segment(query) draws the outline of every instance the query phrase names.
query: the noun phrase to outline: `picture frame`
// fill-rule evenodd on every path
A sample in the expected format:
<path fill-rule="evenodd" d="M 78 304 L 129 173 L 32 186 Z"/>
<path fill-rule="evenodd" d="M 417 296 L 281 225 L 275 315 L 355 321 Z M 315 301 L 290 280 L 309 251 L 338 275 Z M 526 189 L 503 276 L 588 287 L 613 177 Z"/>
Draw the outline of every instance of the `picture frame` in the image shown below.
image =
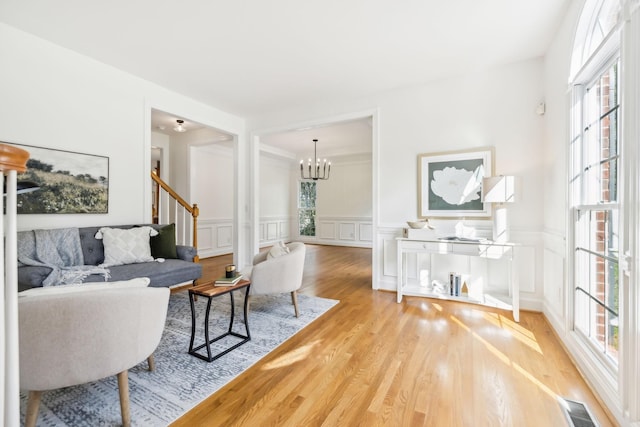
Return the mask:
<path fill-rule="evenodd" d="M 493 175 L 493 157 L 494 151 L 492 147 L 486 147 L 468 151 L 458 151 L 424 154 L 418 155 L 418 218 L 439 217 L 491 217 L 491 204 L 482 202 L 482 178 Z"/>
<path fill-rule="evenodd" d="M 21 148 L 29 152 L 29 158 L 26 171 L 18 174 L 17 179 L 19 184 L 23 182 L 37 184 L 37 190 L 17 195 L 17 214 L 108 214 L 109 170 L 109 157 L 6 142 L 6 144 Z"/>

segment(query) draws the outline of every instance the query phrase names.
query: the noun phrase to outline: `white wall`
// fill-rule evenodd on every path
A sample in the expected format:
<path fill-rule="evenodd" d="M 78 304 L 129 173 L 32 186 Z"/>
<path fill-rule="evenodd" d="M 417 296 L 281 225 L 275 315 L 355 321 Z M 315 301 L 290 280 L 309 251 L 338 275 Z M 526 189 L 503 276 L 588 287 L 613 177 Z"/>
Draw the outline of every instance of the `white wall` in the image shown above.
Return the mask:
<path fill-rule="evenodd" d="M 357 155 L 351 156 L 331 157 L 332 164 L 330 180 L 324 181 L 318 181 L 317 190 L 316 213 L 316 239 L 306 238 L 301 238 L 301 240 L 325 244 L 364 247 L 372 247 L 372 212 L 373 208 L 372 185 L 372 166 L 371 155 Z"/>
<path fill-rule="evenodd" d="M 299 179 L 299 165 L 296 161 L 278 156 L 262 153 L 260 157 L 260 168 L 259 191 L 260 195 L 259 212 L 259 243 L 261 247 L 270 245 L 279 240 L 299 240 L 311 243 L 371 247 L 371 218 L 372 214 L 371 173 L 371 160 L 369 155 L 331 157 L 332 164 L 331 177 L 328 181 L 317 181 L 316 219 L 316 237 L 299 236 L 297 226 L 297 203 Z"/>
<path fill-rule="evenodd" d="M 260 247 L 270 245 L 279 240 L 291 241 L 292 231 L 296 221 L 296 206 L 297 190 L 294 182 L 295 178 L 294 173 L 295 162 L 289 159 L 282 158 L 264 153 L 260 157 L 259 169 L 260 179 L 260 200 L 258 209 L 259 213 L 259 243 Z"/>
<path fill-rule="evenodd" d="M 233 252 L 233 242 L 232 238 L 234 229 L 233 219 L 234 215 L 234 157 L 233 148 L 229 143 L 190 147 L 190 170 L 192 171 L 191 188 L 190 192 L 193 203 L 197 203 L 200 213 L 198 221 L 198 244 L 200 257 L 215 256 Z"/>
<path fill-rule="evenodd" d="M 171 186 L 173 185 L 171 181 L 171 177 L 170 142 L 170 138 L 168 135 L 157 132 L 151 131 L 151 146 L 154 146 L 161 150 L 161 158 L 159 159 L 161 163 L 160 178 Z M 151 167 L 152 171 L 155 166 L 152 161 Z"/>
<path fill-rule="evenodd" d="M 578 19 L 583 1 L 573 1 L 545 57 L 544 66 L 544 90 L 546 97 L 546 112 L 544 118 L 544 167 L 543 182 L 545 190 L 544 195 L 544 249 L 545 269 L 544 292 L 545 315 L 561 330 L 565 329 L 567 288 L 566 283 L 566 258 L 568 207 L 567 194 L 568 170 L 569 110 L 570 102 L 568 81 L 570 70 L 572 46 Z"/>
<path fill-rule="evenodd" d="M 495 174 L 518 175 L 520 185 L 518 200 L 510 209 L 513 240 L 523 243 L 523 260 L 530 264 L 521 270 L 528 272 L 520 278 L 523 289 L 523 306 L 541 310 L 542 292 L 542 251 L 543 211 L 543 171 L 542 118 L 535 113 L 535 108 L 543 99 L 543 59 L 535 59 L 436 82 L 352 101 L 315 105 L 249 118 L 249 129 L 257 134 L 266 129 L 294 127 L 302 123 L 329 121 L 333 117 L 366 110 L 377 110 L 379 114 L 374 124 L 377 140 L 374 156 L 374 168 L 378 168 L 376 176 L 379 205 L 379 217 L 373 226 L 374 250 L 374 287 L 395 289 L 395 237 L 399 236 L 406 221 L 417 217 L 417 154 L 479 148 L 487 146 L 495 147 Z M 466 220 L 467 224 L 476 225 L 489 234 L 489 221 L 476 221 Z M 440 221 L 440 227 L 445 228 L 452 225 Z M 379 166 L 375 166 L 377 157 Z"/>
<path fill-rule="evenodd" d="M 109 213 L 104 215 L 21 215 L 18 219 L 18 229 L 134 223 L 149 221 L 151 208 L 149 151 L 151 143 L 150 118 L 151 108 L 169 111 L 239 136 L 239 146 L 244 145 L 244 121 L 240 119 L 78 54 L 0 23 L 0 57 L 5 58 L 0 73 L 0 141 L 73 151 L 110 157 Z M 243 180 L 237 199 L 242 216 L 246 206 Z"/>
<path fill-rule="evenodd" d="M 331 178 L 326 181 L 318 181 L 317 206 L 317 215 L 324 217 L 363 217 L 371 220 L 372 212 L 372 180 L 371 159 L 369 155 L 362 158 L 344 158 L 340 157 L 332 158 Z"/>

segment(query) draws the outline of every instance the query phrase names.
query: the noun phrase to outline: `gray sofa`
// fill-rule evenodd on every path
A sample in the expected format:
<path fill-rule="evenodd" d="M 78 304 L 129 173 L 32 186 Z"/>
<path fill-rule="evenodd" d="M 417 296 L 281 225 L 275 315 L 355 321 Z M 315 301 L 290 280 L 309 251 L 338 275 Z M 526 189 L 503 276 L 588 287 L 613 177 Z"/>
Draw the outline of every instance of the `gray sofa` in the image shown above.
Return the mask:
<path fill-rule="evenodd" d="M 163 262 L 146 262 L 113 266 L 108 267 L 110 275 L 109 282 L 127 280 L 138 277 L 148 277 L 150 281 L 149 287 L 165 287 L 197 280 L 202 274 L 202 268 L 200 264 L 192 262 L 197 253 L 196 247 L 176 245 L 177 259 L 167 259 Z M 95 238 L 96 233 L 102 226 L 96 227 L 85 227 L 79 228 L 80 240 L 84 261 L 84 265 L 91 265 L 96 266 L 104 262 L 105 255 L 103 241 Z M 42 283 L 52 270 L 48 267 L 24 265 L 18 264 L 18 283 L 19 291 L 42 286 Z M 97 273 L 86 277 L 83 282 L 104 282 L 105 278 Z M 18 232 L 18 239 L 34 239 L 31 231 Z M 135 225 L 110 226 L 111 228 L 130 229 Z M 146 224 L 158 230 L 165 225 Z"/>

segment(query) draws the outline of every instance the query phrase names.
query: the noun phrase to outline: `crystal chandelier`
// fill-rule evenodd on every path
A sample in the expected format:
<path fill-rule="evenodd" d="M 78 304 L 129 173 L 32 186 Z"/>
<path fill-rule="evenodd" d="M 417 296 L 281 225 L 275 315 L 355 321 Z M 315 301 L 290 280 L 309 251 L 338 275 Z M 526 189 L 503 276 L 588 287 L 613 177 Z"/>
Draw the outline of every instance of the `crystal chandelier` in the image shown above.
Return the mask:
<path fill-rule="evenodd" d="M 312 160 L 310 157 L 308 160 L 306 169 L 304 166 L 304 162 L 302 159 L 300 162 L 300 169 L 301 179 L 306 180 L 325 180 L 329 179 L 330 171 L 331 167 L 331 163 L 324 159 L 321 166 L 321 161 L 319 157 L 317 157 L 317 139 L 314 139 L 314 150 L 315 166 L 312 167 Z"/>

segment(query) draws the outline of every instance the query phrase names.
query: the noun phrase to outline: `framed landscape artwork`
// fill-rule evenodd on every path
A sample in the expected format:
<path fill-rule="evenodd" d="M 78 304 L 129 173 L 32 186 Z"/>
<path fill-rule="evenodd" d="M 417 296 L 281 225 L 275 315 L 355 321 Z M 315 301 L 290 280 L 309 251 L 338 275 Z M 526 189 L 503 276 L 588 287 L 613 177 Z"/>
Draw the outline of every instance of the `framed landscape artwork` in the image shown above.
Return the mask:
<path fill-rule="evenodd" d="M 40 187 L 35 191 L 17 195 L 17 214 L 72 214 L 87 213 L 104 214 L 108 213 L 109 163 L 108 157 L 38 147 L 18 144 L 8 143 L 29 152 L 30 156 L 27 162 L 27 170 L 17 176 L 18 182 L 31 182 Z"/>
<path fill-rule="evenodd" d="M 485 148 L 474 151 L 422 154 L 418 156 L 418 181 L 419 217 L 491 217 L 491 210 L 489 204 L 482 203 L 482 179 L 486 176 L 491 176 L 493 171 L 493 148 Z"/>

